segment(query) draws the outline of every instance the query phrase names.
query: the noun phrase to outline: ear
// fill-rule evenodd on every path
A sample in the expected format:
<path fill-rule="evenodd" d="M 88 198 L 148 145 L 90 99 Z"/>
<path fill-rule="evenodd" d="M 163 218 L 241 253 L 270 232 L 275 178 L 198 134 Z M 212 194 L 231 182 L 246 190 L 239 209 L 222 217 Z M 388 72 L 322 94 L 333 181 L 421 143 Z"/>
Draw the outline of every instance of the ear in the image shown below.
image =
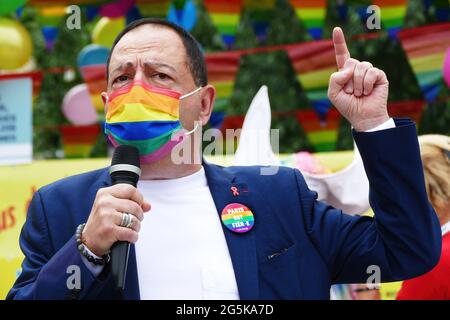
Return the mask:
<path fill-rule="evenodd" d="M 213 110 L 216 93 L 216 89 L 211 85 L 206 85 L 202 91 L 201 104 L 201 108 L 199 118 L 203 127 L 204 126 L 209 122 L 210 117 Z"/>
<path fill-rule="evenodd" d="M 104 104 L 108 103 L 107 102 L 108 97 L 107 93 L 103 91 L 101 94 L 101 97 Z"/>
<path fill-rule="evenodd" d="M 107 105 L 108 97 L 107 93 L 106 92 L 102 92 L 101 95 L 102 100 L 104 105 L 104 113 L 106 114 Z"/>

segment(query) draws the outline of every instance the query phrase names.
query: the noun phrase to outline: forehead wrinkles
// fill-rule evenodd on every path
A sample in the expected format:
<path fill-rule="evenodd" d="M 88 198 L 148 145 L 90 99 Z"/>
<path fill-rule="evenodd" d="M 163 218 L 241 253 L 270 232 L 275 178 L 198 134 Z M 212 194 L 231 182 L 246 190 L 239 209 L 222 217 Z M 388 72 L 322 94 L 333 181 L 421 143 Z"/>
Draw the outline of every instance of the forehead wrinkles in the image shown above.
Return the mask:
<path fill-rule="evenodd" d="M 142 25 L 131 31 L 123 36 L 114 49 L 113 56 L 117 53 L 119 56 L 122 55 L 148 54 L 152 56 L 160 57 L 169 62 L 187 62 L 186 51 L 183 43 L 180 37 L 176 32 L 164 27 L 156 25 Z"/>
<path fill-rule="evenodd" d="M 134 41 L 131 39 L 126 42 L 119 42 L 114 50 L 114 53 L 133 53 L 131 54 L 138 53 L 145 53 L 150 52 L 159 53 L 164 50 L 165 52 L 170 51 L 176 52 L 180 49 L 174 44 L 159 40 L 148 39 L 147 41 Z"/>

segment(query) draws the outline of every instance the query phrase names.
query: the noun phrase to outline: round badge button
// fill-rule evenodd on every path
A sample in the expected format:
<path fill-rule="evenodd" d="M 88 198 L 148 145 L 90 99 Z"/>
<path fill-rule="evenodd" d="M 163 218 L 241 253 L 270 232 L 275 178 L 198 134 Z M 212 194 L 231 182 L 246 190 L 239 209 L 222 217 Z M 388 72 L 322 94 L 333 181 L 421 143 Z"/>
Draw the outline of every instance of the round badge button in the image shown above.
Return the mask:
<path fill-rule="evenodd" d="M 251 230 L 254 224 L 254 216 L 250 209 L 244 205 L 237 203 L 231 203 L 226 206 L 222 211 L 221 218 L 223 224 L 230 230 L 237 233 L 245 233 Z"/>

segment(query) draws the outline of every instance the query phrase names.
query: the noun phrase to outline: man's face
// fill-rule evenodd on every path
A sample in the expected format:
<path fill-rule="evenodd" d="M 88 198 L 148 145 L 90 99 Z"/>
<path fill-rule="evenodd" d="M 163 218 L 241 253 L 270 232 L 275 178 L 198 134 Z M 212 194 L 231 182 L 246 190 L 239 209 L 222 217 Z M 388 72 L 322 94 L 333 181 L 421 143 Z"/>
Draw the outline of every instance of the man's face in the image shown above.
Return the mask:
<path fill-rule="evenodd" d="M 189 68 L 186 52 L 181 39 L 176 32 L 164 26 L 148 24 L 140 26 L 124 35 L 116 45 L 111 56 L 109 68 L 109 76 L 107 92 L 109 96 L 113 90 L 114 91 L 130 84 L 135 80 L 141 80 L 153 86 L 170 89 L 183 94 L 189 93 L 197 88 Z M 203 88 L 200 92 L 181 100 L 180 107 L 180 121 L 184 128 L 191 130 L 194 126 L 194 121 L 199 120 L 202 107 Z"/>

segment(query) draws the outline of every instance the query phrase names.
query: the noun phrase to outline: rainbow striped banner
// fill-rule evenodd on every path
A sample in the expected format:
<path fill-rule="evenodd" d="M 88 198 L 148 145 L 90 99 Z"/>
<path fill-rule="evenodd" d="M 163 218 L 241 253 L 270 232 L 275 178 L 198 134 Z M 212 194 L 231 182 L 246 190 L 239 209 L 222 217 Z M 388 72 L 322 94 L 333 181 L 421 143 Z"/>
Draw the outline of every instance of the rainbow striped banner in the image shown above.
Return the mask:
<path fill-rule="evenodd" d="M 298 44 L 285 46 L 287 52 L 297 76 L 297 78 L 304 90 L 314 109 L 321 119 L 325 120 L 328 111 L 331 105 L 327 95 L 329 79 L 332 73 L 336 71 L 336 63 L 333 43 L 332 40 L 318 40 Z"/>
<path fill-rule="evenodd" d="M 373 4 L 379 6 L 380 8 L 381 21 L 383 26 L 391 35 L 395 35 L 404 25 L 404 19 L 406 14 L 408 2 L 407 0 L 373 0 Z"/>
<path fill-rule="evenodd" d="M 304 24 L 308 30 L 313 39 L 321 39 L 323 30 L 324 22 L 326 16 L 327 2 L 326 0 L 289 0 L 289 2 L 293 8 L 297 16 Z"/>
<path fill-rule="evenodd" d="M 402 30 L 398 34 L 403 48 L 406 54 L 426 101 L 433 102 L 438 95 L 443 85 L 443 67 L 445 55 L 448 47 L 450 47 L 450 23 L 442 23 L 432 25 Z"/>
<path fill-rule="evenodd" d="M 204 0 L 204 4 L 210 16 L 213 23 L 216 27 L 222 38 L 227 47 L 231 48 L 234 43 L 236 34 L 240 20 L 240 16 L 243 5 L 243 0 Z"/>
<path fill-rule="evenodd" d="M 168 14 L 171 3 L 171 1 L 169 0 L 135 0 L 135 4 L 139 11 L 142 17 L 147 17 L 166 18 Z"/>
<path fill-rule="evenodd" d="M 326 122 L 321 119 L 314 110 L 303 110 L 297 112 L 297 119 L 300 125 L 303 129 L 309 141 L 314 147 L 316 152 L 328 151 L 332 151 L 336 150 L 336 145 L 341 117 L 338 111 L 334 108 L 329 110 Z"/>
<path fill-rule="evenodd" d="M 94 106 L 100 119 L 104 117 L 104 105 L 101 97 L 101 93 L 106 90 L 107 86 L 106 73 L 106 63 L 109 52 L 108 48 L 93 44 L 87 46 L 79 53 L 78 60 L 78 66 L 84 81 L 88 88 L 92 103 Z"/>
<path fill-rule="evenodd" d="M 265 41 L 268 27 L 270 22 L 273 17 L 273 11 L 275 4 L 276 0 L 244 0 L 244 5 L 245 9 L 249 14 L 250 18 L 252 22 L 253 28 L 257 37 L 261 43 Z"/>
<path fill-rule="evenodd" d="M 95 144 L 96 144 L 97 138 L 100 132 L 100 124 L 93 124 L 95 125 L 83 126 L 76 126 L 68 125 L 60 126 L 60 132 L 62 137 L 63 147 L 65 158 L 85 158 L 89 157 Z"/>
<path fill-rule="evenodd" d="M 239 64 L 240 58 L 243 52 L 239 51 L 235 51 L 233 52 L 229 52 L 205 55 L 205 59 L 208 73 L 208 82 L 216 87 L 216 96 L 214 112 L 223 112 L 230 106 L 230 99 L 233 93 L 236 76 L 239 70 Z"/>

